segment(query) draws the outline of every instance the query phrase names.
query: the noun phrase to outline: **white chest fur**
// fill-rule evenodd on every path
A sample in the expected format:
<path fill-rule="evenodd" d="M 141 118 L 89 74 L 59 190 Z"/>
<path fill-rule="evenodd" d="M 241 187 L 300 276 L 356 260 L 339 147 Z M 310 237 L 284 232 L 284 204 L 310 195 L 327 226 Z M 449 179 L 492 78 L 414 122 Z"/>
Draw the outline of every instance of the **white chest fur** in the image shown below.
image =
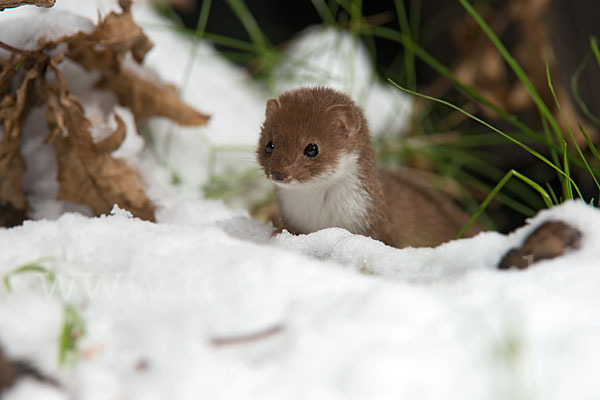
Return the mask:
<path fill-rule="evenodd" d="M 279 184 L 278 189 L 281 211 L 285 221 L 298 233 L 308 233 L 330 227 L 340 227 L 356 233 L 365 231 L 367 227 L 367 215 L 370 198 L 363 186 L 359 177 L 358 154 L 347 154 L 341 156 L 335 168 L 308 182 L 302 183 Z"/>

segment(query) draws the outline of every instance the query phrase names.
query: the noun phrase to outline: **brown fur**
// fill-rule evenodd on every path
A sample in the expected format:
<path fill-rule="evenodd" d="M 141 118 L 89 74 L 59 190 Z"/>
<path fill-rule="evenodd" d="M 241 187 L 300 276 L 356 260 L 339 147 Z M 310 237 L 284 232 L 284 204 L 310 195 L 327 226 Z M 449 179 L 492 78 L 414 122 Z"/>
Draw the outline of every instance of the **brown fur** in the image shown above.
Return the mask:
<path fill-rule="evenodd" d="M 468 216 L 449 199 L 418 180 L 406 169 L 395 171 L 377 169 L 375 157 L 366 120 L 360 108 L 346 95 L 330 88 L 303 88 L 283 93 L 278 99 L 267 101 L 266 118 L 262 128 L 256 157 L 268 178 L 274 170 L 300 182 L 306 182 L 334 167 L 340 154 L 358 153 L 359 175 L 362 188 L 370 199 L 365 228 L 354 232 L 368 236 L 395 247 L 424 247 L 435 246 L 452 239 L 468 220 Z M 303 150 L 310 143 L 316 143 L 320 150 L 319 155 L 312 159 L 302 156 Z M 281 210 L 284 227 L 292 231 L 297 231 L 286 219 L 285 211 Z M 270 140 L 274 143 L 275 150 L 270 154 L 265 153 L 265 147 Z M 478 228 L 471 228 L 466 236 L 477 234 Z"/>

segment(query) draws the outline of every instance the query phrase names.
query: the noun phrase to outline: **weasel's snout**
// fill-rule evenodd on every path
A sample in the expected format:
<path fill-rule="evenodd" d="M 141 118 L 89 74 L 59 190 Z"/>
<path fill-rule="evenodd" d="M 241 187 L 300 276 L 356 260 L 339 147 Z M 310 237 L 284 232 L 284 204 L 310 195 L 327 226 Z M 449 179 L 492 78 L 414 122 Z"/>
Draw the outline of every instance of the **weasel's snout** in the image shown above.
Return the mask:
<path fill-rule="evenodd" d="M 271 174 L 271 178 L 274 180 L 282 182 L 288 180 L 289 176 L 285 173 L 281 171 L 272 171 Z"/>

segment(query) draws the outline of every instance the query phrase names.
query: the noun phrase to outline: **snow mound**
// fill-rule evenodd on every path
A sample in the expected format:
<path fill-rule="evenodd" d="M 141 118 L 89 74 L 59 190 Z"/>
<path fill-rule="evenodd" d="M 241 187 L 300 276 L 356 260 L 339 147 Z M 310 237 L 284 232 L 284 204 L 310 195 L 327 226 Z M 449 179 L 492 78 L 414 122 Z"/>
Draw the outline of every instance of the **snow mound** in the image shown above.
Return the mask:
<path fill-rule="evenodd" d="M 0 291 L 0 343 L 11 357 L 28 359 L 64 384 L 63 398 L 166 398 L 177 399 L 200 398 L 324 398 L 333 399 L 394 398 L 502 398 L 591 399 L 600 391 L 600 384 L 592 372 L 600 368 L 600 324 L 596 316 L 600 301 L 599 249 L 594 242 L 600 230 L 600 211 L 574 201 L 541 213 L 529 225 L 508 236 L 491 233 L 451 242 L 434 249 L 392 249 L 378 242 L 337 229 L 327 229 L 310 235 L 269 237 L 271 229 L 214 201 L 184 201 L 162 211 L 156 224 L 135 219 L 116 209 L 110 216 L 95 219 L 69 213 L 54 221 L 27 222 L 23 227 L 0 230 L 1 275 L 36 259 L 57 277 L 53 284 L 35 272 L 11 277 L 12 292 Z M 566 220 L 584 233 L 581 249 L 521 272 L 496 271 L 497 260 L 511 247 L 518 245 L 533 228 L 550 219 Z M 79 343 L 80 362 L 71 367 L 60 367 L 56 361 L 64 304 L 75 306 L 86 324 L 86 333 Z M 272 333 L 258 339 L 216 346 L 215 339 L 249 335 L 274 328 Z M 5 395 L 10 400 L 31 389 L 23 386 L 42 384 L 25 380 Z M 55 399 L 55 390 L 35 398 Z"/>

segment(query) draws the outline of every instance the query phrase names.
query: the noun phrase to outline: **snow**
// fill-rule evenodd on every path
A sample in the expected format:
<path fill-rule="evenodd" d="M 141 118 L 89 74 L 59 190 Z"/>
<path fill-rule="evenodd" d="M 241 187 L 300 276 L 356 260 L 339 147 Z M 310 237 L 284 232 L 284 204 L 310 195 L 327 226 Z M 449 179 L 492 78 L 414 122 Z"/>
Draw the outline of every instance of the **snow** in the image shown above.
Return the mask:
<path fill-rule="evenodd" d="M 205 42 L 197 45 L 195 66 L 182 95 L 201 110 L 213 114 L 210 124 L 200 129 L 166 128 L 166 120 L 156 119 L 147 124 L 162 141 L 172 136 L 167 168 L 156 161 L 137 133 L 130 111 L 116 105 L 107 93 L 92 88 L 93 77 L 66 62 L 60 66 L 75 85 L 69 89 L 82 98 L 86 114 L 96 122 L 99 138 L 114 126 L 115 112 L 127 125 L 127 139 L 115 153 L 143 173 L 158 208 L 155 223 L 138 220 L 116 206 L 108 217 L 91 218 L 75 211 L 79 206 L 58 201 L 52 147 L 45 145 L 44 108 L 35 108 L 25 122 L 23 151 L 27 166 L 25 184 L 35 219 L 13 229 L 0 229 L 0 277 L 33 261 L 55 274 L 54 284 L 35 271 L 11 276 L 12 292 L 0 287 L 0 346 L 10 358 L 27 360 L 62 384 L 58 389 L 26 377 L 2 396 L 8 400 L 109 399 L 366 399 L 487 399 L 491 398 L 596 399 L 600 390 L 600 322 L 596 316 L 600 301 L 599 247 L 595 243 L 600 233 L 600 212 L 580 202 L 570 202 L 541 213 L 511 235 L 488 232 L 430 249 L 395 249 L 335 227 L 299 237 L 284 233 L 271 239 L 271 227 L 249 218 L 247 212 L 201 197 L 197 187 L 208 178 L 206 164 L 210 145 L 252 147 L 246 151 L 233 151 L 219 159 L 221 169 L 248 167 L 269 93 L 251 83 L 243 71 L 226 63 Z M 583 232 L 581 248 L 556 259 L 543 261 L 524 271 L 500 271 L 495 268 L 502 255 L 547 220 L 564 220 Z M 193 44 L 170 30 L 155 27 L 164 23 L 142 2 L 133 9 L 157 46 L 149 55 L 147 65 L 164 80 L 180 83 Z M 65 306 L 73 306 L 85 323 L 85 333 L 78 342 L 78 362 L 61 366 L 57 360 Z M 0 40 L 5 22 L 42 12 L 47 22 L 71 9 L 87 21 L 96 21 L 96 1 L 61 0 L 50 11 L 25 7 L 1 13 Z M 265 337 L 217 346 L 214 339 L 247 337 L 271 330 Z M 167 183 L 173 169 L 183 177 L 179 188 Z M 367 63 L 354 69 L 369 74 Z M 102 15 L 115 6 L 103 4 Z"/>
<path fill-rule="evenodd" d="M 308 29 L 288 46 L 285 53 L 287 57 L 274 70 L 274 88 L 276 93 L 304 86 L 328 86 L 342 91 L 350 95 L 362 107 L 369 122 L 372 134 L 376 136 L 392 136 L 401 134 L 407 127 L 412 106 L 410 99 L 393 87 L 380 82 L 364 44 L 353 34 L 332 28 L 319 27 Z"/>
<path fill-rule="evenodd" d="M 0 36 L 4 42 L 14 47 L 25 50 L 34 50 L 40 47 L 38 41 L 52 41 L 81 32 L 89 33 L 93 31 L 95 24 L 87 18 L 68 11 L 63 11 L 58 9 L 46 10 L 40 10 L 26 7 L 24 8 L 2 10 L 2 16 L 3 22 L 0 26 Z M 10 54 L 2 49 L 0 52 L 0 57 L 5 58 Z M 35 27 L 35 29 L 23 29 L 24 25 L 31 27 Z"/>
<path fill-rule="evenodd" d="M 446 398 L 448 393 L 460 393 L 461 398 L 476 399 L 517 392 L 527 398 L 594 398 L 600 388 L 595 376 L 575 371 L 595 371 L 600 365 L 600 327 L 595 314 L 600 301 L 600 273 L 596 267 L 599 250 L 592 242 L 600 230 L 600 214 L 582 203 L 571 202 L 541 214 L 526 227 L 508 236 L 491 233 L 449 243 L 434 249 L 398 249 L 334 228 L 298 237 L 284 235 L 271 241 L 269 228 L 217 202 L 187 200 L 159 213 L 157 224 L 141 221 L 115 209 L 114 215 L 96 219 L 68 213 L 55 221 L 34 221 L 0 233 L 1 273 L 39 258 L 53 258 L 41 263 L 58 275 L 54 287 L 34 273 L 12 277 L 13 293 L 1 292 L 0 341 L 11 355 L 31 359 L 44 370 L 60 377 L 70 398 L 357 398 Z M 523 272 L 504 272 L 493 269 L 503 253 L 543 221 L 550 219 L 568 220 L 585 234 L 582 249 Z M 75 367 L 66 368 L 56 365 L 57 343 L 65 301 L 77 307 L 88 329 L 80 344 L 81 359 Z M 212 338 L 252 333 L 278 325 L 284 329 L 257 342 L 218 347 L 211 345 Z M 365 265 L 373 276 L 361 272 Z M 139 371 L 140 363 L 147 364 L 147 369 Z"/>

